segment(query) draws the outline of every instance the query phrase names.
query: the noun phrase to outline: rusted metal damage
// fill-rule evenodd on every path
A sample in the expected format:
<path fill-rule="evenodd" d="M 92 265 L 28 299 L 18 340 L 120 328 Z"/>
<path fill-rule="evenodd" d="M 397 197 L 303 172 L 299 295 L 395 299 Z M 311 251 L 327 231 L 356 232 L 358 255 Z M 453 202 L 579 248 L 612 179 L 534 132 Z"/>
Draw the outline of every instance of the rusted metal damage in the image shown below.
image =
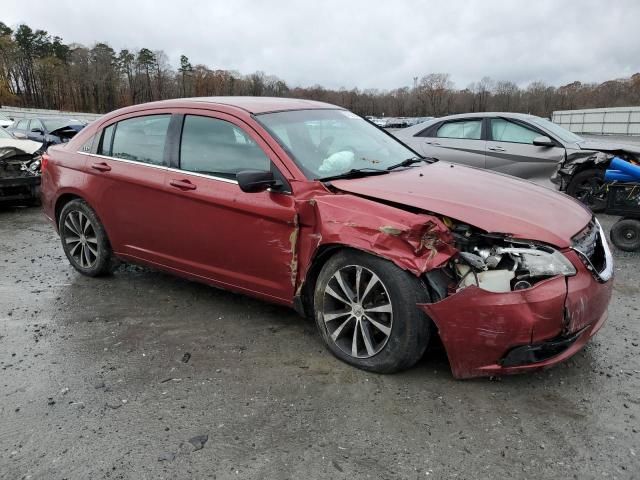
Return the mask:
<path fill-rule="evenodd" d="M 290 246 L 291 262 L 290 260 L 291 280 L 292 286 L 295 287 L 296 286 L 298 266 L 297 247 L 300 228 L 299 223 L 299 215 L 296 213 L 293 220 L 293 229 L 289 238 Z"/>

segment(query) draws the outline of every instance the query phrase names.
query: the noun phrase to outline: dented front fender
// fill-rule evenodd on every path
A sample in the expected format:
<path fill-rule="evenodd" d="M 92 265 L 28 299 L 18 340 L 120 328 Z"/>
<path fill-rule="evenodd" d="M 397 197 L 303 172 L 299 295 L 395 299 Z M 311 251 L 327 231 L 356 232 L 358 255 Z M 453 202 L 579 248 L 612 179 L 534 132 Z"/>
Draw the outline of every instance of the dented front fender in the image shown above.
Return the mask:
<path fill-rule="evenodd" d="M 388 259 L 401 268 L 409 271 L 418 276 L 425 272 L 443 265 L 457 253 L 450 231 L 437 217 L 421 213 L 417 214 L 348 194 L 319 195 L 296 203 L 299 221 L 298 276 L 298 291 L 319 248 L 325 245 L 343 245 L 370 253 Z"/>

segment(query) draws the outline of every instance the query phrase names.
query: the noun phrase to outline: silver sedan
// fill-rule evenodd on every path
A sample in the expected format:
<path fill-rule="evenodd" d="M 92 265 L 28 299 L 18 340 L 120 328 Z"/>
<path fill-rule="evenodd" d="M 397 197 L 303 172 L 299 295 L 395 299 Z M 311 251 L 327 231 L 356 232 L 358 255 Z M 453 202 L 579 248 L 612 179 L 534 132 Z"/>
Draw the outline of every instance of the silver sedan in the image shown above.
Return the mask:
<path fill-rule="evenodd" d="M 637 146 L 623 145 L 606 142 L 591 142 L 545 119 L 533 115 L 500 112 L 496 113 L 483 112 L 455 115 L 438 118 L 393 132 L 395 136 L 422 155 L 491 170 L 531 180 L 547 186 L 556 184 L 558 188 L 578 198 L 596 210 L 602 209 L 604 199 L 599 197 L 606 167 L 613 154 L 625 156 L 631 159 L 640 158 L 640 150 Z"/>

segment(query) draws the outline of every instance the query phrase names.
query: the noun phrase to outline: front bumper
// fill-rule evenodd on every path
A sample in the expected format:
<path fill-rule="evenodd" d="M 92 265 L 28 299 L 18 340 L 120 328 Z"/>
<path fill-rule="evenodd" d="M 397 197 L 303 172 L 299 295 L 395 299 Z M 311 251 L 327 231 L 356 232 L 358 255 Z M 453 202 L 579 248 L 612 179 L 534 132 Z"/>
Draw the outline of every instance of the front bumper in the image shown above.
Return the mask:
<path fill-rule="evenodd" d="M 23 175 L 25 176 L 5 177 L 0 178 L 0 204 L 9 205 L 19 204 L 32 201 L 39 198 L 41 179 L 40 175 Z"/>
<path fill-rule="evenodd" d="M 571 277 L 554 277 L 538 283 L 529 289 L 502 293 L 489 292 L 474 286 L 468 287 L 436 303 L 418 305 L 436 324 L 449 359 L 453 375 L 457 378 L 466 378 L 491 375 L 504 375 L 545 368 L 563 361 L 578 352 L 601 327 L 607 318 L 607 309 L 612 293 L 613 278 L 604 280 L 591 272 L 576 252 L 572 250 L 564 253 L 576 267 L 578 273 Z M 513 351 L 537 353 L 514 356 Z"/>

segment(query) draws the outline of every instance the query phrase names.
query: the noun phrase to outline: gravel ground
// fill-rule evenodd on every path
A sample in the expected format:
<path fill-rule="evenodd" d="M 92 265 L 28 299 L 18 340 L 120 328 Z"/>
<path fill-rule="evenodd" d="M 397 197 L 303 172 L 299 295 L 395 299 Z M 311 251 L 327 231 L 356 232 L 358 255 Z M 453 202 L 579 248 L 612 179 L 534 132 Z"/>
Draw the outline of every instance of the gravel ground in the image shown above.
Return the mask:
<path fill-rule="evenodd" d="M 445 478 L 475 479 L 640 478 L 640 255 L 616 253 L 616 284 L 609 320 L 591 343 L 571 360 L 546 372 L 489 380 L 454 381 L 442 348 L 434 348 L 415 368 L 400 374 L 383 376 L 360 371 L 337 361 L 323 348 L 313 326 L 289 310 L 138 267 L 124 266 L 108 279 L 89 279 L 76 274 L 64 257 L 57 236 L 38 209 L 0 209 L 0 478 L 5 479 L 309 478 L 392 479 Z M 608 229 L 614 218 L 603 216 L 601 220 Z"/>

